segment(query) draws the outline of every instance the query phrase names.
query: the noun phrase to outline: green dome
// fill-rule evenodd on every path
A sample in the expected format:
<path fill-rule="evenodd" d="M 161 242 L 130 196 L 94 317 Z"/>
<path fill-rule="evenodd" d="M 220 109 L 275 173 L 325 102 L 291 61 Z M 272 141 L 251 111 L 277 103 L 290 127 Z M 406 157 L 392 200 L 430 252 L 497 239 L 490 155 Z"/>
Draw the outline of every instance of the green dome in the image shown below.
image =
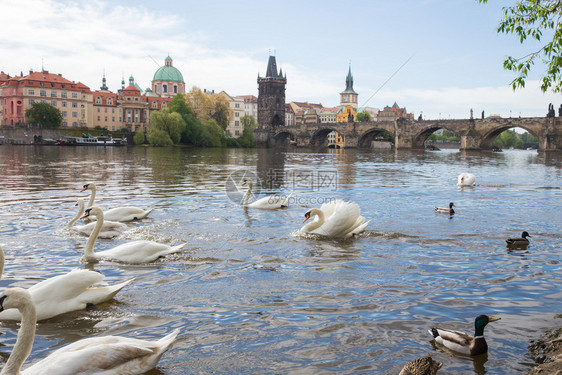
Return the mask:
<path fill-rule="evenodd" d="M 183 77 L 180 71 L 176 68 L 172 66 L 172 59 L 168 56 L 165 60 L 165 65 L 159 68 L 154 74 L 153 81 L 172 81 L 184 83 Z"/>

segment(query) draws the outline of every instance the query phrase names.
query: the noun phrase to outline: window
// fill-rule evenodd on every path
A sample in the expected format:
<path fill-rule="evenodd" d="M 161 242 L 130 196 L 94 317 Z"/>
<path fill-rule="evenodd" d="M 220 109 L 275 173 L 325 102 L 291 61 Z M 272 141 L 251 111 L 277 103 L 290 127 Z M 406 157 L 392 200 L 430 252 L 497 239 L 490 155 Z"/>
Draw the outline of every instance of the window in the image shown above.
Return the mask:
<path fill-rule="evenodd" d="M 163 86 L 162 84 L 163 89 L 163 93 L 167 93 L 168 91 L 168 87 L 165 83 Z"/>
<path fill-rule="evenodd" d="M 55 91 L 51 91 L 51 97 L 57 97 L 57 92 Z"/>
<path fill-rule="evenodd" d="M 235 122 L 235 126 L 239 126 L 240 124 L 238 120 L 236 121 Z"/>
<path fill-rule="evenodd" d="M 240 108 L 240 107 L 239 103 L 235 103 L 235 108 Z"/>
<path fill-rule="evenodd" d="M 235 117 L 241 117 L 239 115 L 241 114 L 239 112 L 235 112 Z"/>
<path fill-rule="evenodd" d="M 77 122 L 73 122 L 72 125 L 74 128 L 78 127 L 78 123 Z"/>
<path fill-rule="evenodd" d="M 101 121 L 100 116 L 97 116 L 97 120 L 100 121 Z"/>
<path fill-rule="evenodd" d="M 235 135 L 237 136 L 241 135 L 240 134 L 239 130 L 235 130 Z"/>
<path fill-rule="evenodd" d="M 72 116 L 73 118 L 77 118 L 78 117 L 78 113 L 76 112 L 72 112 Z"/>
<path fill-rule="evenodd" d="M 35 100 L 33 99 L 29 99 L 29 104 L 34 104 L 35 102 Z"/>
<path fill-rule="evenodd" d="M 108 120 L 108 117 L 106 115 L 105 117 L 105 122 L 109 121 Z"/>
<path fill-rule="evenodd" d="M 78 107 L 78 103 L 76 102 L 72 102 L 72 106 L 73 108 L 77 108 Z"/>
<path fill-rule="evenodd" d="M 46 90 L 40 90 L 40 96 L 42 97 L 46 97 Z"/>
<path fill-rule="evenodd" d="M 102 103 L 101 99 L 102 98 L 98 97 L 96 99 L 96 104 L 98 104 L 98 105 Z"/>
<path fill-rule="evenodd" d="M 55 107 L 57 106 L 57 102 L 55 101 L 51 101 L 51 105 Z"/>
<path fill-rule="evenodd" d="M 28 91 L 28 95 L 34 95 L 34 90 L 33 89 L 29 89 Z"/>
<path fill-rule="evenodd" d="M 78 94 L 75 92 L 72 93 L 72 98 L 78 98 Z"/>
<path fill-rule="evenodd" d="M 62 111 L 62 115 L 63 117 L 67 117 L 67 111 Z"/>
<path fill-rule="evenodd" d="M 67 122 L 65 121 L 63 121 L 62 124 L 63 127 L 67 127 Z"/>
<path fill-rule="evenodd" d="M 67 107 L 67 102 L 65 101 L 62 102 L 62 107 Z"/>
<path fill-rule="evenodd" d="M 107 113 L 108 108 L 106 106 L 105 110 L 105 113 Z"/>
<path fill-rule="evenodd" d="M 178 90 L 177 86 L 174 85 L 174 90 L 173 90 L 176 95 L 178 92 Z"/>
<path fill-rule="evenodd" d="M 67 98 L 67 92 L 62 92 L 61 95 L 62 98 Z"/>

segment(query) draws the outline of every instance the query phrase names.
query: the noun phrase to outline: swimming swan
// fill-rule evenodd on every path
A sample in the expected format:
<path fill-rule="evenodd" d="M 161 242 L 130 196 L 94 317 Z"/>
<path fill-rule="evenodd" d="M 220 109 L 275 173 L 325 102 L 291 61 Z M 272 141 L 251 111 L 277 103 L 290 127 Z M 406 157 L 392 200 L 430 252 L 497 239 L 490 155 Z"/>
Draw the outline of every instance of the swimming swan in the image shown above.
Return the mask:
<path fill-rule="evenodd" d="M 79 198 L 77 202 L 78 212 L 76 216 L 67 224 L 67 228 L 85 235 L 90 235 L 93 230 L 95 226 L 94 221 L 84 225 L 74 226 L 74 225 L 80 218 L 84 211 L 84 198 Z M 122 233 L 120 231 L 128 226 L 120 222 L 116 221 L 112 221 L 106 220 L 99 235 L 100 238 L 112 238 Z"/>
<path fill-rule="evenodd" d="M 435 211 L 438 213 L 453 215 L 455 212 L 453 208 L 454 204 L 453 202 L 450 202 L 448 208 L 444 207 L 435 207 Z"/>
<path fill-rule="evenodd" d="M 253 180 L 248 178 L 243 180 L 242 185 L 248 185 L 248 188 L 244 197 L 243 206 L 245 207 L 263 209 L 275 209 L 288 207 L 289 200 L 290 196 L 285 196 L 269 195 L 265 197 L 259 199 L 249 204 L 249 200 L 252 193 L 253 185 Z"/>
<path fill-rule="evenodd" d="M 461 187 L 465 187 L 474 186 L 476 178 L 475 175 L 468 173 L 461 173 L 458 177 L 458 179 L 457 186 Z"/>
<path fill-rule="evenodd" d="M 95 228 L 89 237 L 84 251 L 84 255 L 83 259 L 87 261 L 106 260 L 110 260 L 127 263 L 144 263 L 151 262 L 163 256 L 180 251 L 186 243 L 174 246 L 168 245 L 146 240 L 137 240 L 119 245 L 111 249 L 97 252 L 94 253 L 93 248 L 104 221 L 104 214 L 99 207 L 94 206 L 86 210 L 82 218 L 93 215 L 97 218 Z"/>
<path fill-rule="evenodd" d="M 112 221 L 127 222 L 146 218 L 152 209 L 146 211 L 140 208 L 136 207 L 118 207 L 107 210 L 104 214 L 104 219 Z M 81 192 L 88 190 L 92 191 L 88 205 L 88 208 L 93 206 L 96 193 L 96 185 L 93 183 L 89 183 L 82 186 Z"/>
<path fill-rule="evenodd" d="M 119 336 L 105 336 L 86 338 L 65 346 L 51 353 L 50 355 L 22 371 L 21 367 L 31 352 L 35 334 L 37 317 L 36 309 L 29 292 L 21 288 L 10 288 L 0 294 L 0 311 L 10 309 L 18 309 L 22 316 L 22 320 L 16 342 L 8 359 L 0 374 L 4 375 L 77 374 L 104 374 L 108 375 L 127 374 L 141 374 L 154 368 L 161 357 L 172 345 L 180 329 L 178 329 L 157 341 L 151 341 Z"/>
<path fill-rule="evenodd" d="M 365 222 L 365 218 L 360 215 L 360 208 L 356 203 L 346 202 L 338 199 L 328 203 L 324 203 L 320 209 L 316 208 L 311 209 L 305 213 L 305 223 L 311 216 L 317 216 L 315 220 L 303 226 L 300 230 L 301 233 L 319 234 L 327 237 L 340 238 L 348 238 L 363 231 L 370 221 Z"/>
<path fill-rule="evenodd" d="M 56 276 L 37 283 L 28 289 L 37 310 L 37 320 L 43 320 L 48 319 L 67 312 L 85 309 L 90 304 L 98 304 L 110 300 L 123 288 L 134 280 L 134 278 L 115 285 L 100 285 L 105 277 L 101 274 L 94 271 L 82 269 L 75 269 L 65 274 Z M 0 320 L 20 320 L 21 316 L 19 312 L 13 309 L 0 312 Z M 4 252 L 0 246 L 0 278 L 4 265 Z"/>

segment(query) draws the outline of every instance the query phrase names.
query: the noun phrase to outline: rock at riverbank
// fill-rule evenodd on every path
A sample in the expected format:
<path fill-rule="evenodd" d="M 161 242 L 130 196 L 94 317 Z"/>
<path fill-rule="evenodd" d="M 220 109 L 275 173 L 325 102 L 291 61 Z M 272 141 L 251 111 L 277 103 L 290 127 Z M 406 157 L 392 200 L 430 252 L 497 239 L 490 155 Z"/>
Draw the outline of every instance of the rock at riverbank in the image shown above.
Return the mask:
<path fill-rule="evenodd" d="M 529 375 L 562 375 L 562 327 L 555 330 L 547 332 L 540 338 L 531 342 L 529 346 L 529 354 L 538 365 L 526 374 Z"/>

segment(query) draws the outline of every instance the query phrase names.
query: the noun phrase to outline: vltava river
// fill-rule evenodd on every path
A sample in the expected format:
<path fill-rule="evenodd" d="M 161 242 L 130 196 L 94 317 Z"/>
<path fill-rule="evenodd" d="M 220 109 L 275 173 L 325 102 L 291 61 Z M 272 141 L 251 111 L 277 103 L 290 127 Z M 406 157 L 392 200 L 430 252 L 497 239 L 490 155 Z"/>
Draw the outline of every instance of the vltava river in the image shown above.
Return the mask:
<path fill-rule="evenodd" d="M 562 246 L 562 154 L 531 151 L 507 151 L 500 153 L 446 151 L 434 152 L 405 151 L 379 152 L 352 150 L 301 151 L 167 148 L 86 148 L 4 145 L 0 147 L 0 241 L 6 253 L 6 265 L 0 287 L 31 286 L 40 280 L 84 267 L 101 272 L 110 284 L 136 277 L 113 301 L 39 323 L 32 353 L 25 364 L 39 360 L 57 348 L 84 337 L 113 334 L 155 339 L 180 327 L 180 338 L 150 374 L 397 374 L 406 362 L 429 353 L 444 364 L 440 374 L 514 374 L 526 372 L 531 361 L 526 355 L 528 343 L 554 324 L 560 311 L 562 271 L 560 253 Z M 90 194 L 79 190 L 88 181 L 98 184 L 97 205 L 105 209 L 125 204 L 154 209 L 148 219 L 131 224 L 119 238 L 98 241 L 95 248 L 100 251 L 137 238 L 172 244 L 187 243 L 183 252 L 143 266 L 107 262 L 84 264 L 79 261 L 87 238 L 63 229 L 76 212 L 76 199 Z M 338 241 L 295 237 L 309 208 L 337 197 L 358 203 L 369 222 L 366 233 L 353 240 Z M 453 355 L 434 345 L 427 330 L 435 325 L 474 333 L 473 320 L 479 313 L 502 317 L 485 329 L 490 353 L 474 358 Z M 262 179 L 261 193 L 292 193 L 290 208 L 277 211 L 245 210 L 234 202 L 239 195 L 232 183 L 246 174 Z M 1 363 L 5 362 L 15 342 L 18 324 L 0 322 Z M 528 249 L 506 249 L 505 238 L 519 236 L 524 229 L 532 235 Z M 476 188 L 457 188 L 455 179 L 462 171 L 477 175 Z M 435 213 L 433 208 L 453 201 L 457 207 L 454 217 Z"/>

